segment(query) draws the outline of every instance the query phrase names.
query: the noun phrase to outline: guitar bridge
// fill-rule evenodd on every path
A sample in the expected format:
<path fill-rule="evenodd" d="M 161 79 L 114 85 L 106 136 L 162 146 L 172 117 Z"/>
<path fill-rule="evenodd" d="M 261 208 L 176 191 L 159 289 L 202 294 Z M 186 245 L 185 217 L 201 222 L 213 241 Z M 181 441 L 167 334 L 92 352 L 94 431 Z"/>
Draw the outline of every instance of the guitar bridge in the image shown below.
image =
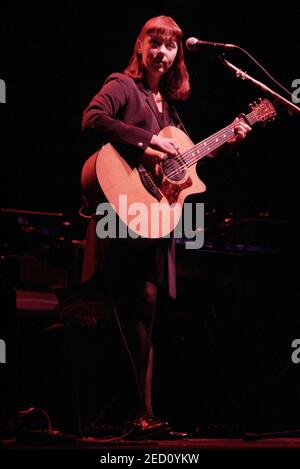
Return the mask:
<path fill-rule="evenodd" d="M 142 182 L 147 191 L 152 195 L 159 201 L 163 198 L 163 196 L 158 188 L 155 183 L 152 174 L 148 171 L 147 171 L 141 163 L 137 168 Z"/>

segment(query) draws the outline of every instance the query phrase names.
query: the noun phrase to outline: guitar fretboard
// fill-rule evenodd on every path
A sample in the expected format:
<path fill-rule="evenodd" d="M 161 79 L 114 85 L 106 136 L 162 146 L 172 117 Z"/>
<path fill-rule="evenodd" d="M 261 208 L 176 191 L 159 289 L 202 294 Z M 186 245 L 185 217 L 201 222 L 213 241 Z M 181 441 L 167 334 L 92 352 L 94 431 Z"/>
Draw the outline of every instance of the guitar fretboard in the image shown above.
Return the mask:
<path fill-rule="evenodd" d="M 256 116 L 254 111 L 251 112 L 234 122 L 212 135 L 207 139 L 203 140 L 187 151 L 180 156 L 180 160 L 184 166 L 189 167 L 191 166 L 201 159 L 220 147 L 233 137 L 232 136 L 235 134 L 235 128 L 236 124 L 240 121 L 246 121 L 249 125 L 253 125 L 257 120 Z"/>

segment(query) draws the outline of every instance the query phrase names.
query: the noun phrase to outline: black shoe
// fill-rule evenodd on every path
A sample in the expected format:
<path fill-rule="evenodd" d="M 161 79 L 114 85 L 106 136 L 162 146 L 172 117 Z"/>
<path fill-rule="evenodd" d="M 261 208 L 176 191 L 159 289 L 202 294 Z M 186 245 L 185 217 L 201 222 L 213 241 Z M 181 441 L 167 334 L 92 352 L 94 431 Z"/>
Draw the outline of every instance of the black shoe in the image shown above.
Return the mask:
<path fill-rule="evenodd" d="M 187 435 L 187 433 L 174 431 L 168 422 L 159 420 L 152 416 L 148 415 L 143 415 L 138 418 L 134 423 L 133 430 L 128 434 L 127 438 L 132 439 L 168 439 L 185 438 Z"/>
<path fill-rule="evenodd" d="M 153 416 L 145 414 L 137 418 L 137 419 L 134 423 L 134 428 L 138 431 L 143 433 L 146 432 L 150 432 L 159 430 L 164 429 L 171 428 L 168 423 L 169 422 L 163 421 L 158 419 Z"/>

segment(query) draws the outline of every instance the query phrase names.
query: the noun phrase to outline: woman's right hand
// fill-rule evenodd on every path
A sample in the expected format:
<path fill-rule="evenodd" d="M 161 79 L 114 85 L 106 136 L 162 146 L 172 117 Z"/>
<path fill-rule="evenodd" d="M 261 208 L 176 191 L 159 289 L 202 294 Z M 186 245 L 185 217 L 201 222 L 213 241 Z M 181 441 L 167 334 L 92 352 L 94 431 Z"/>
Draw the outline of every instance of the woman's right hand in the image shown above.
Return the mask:
<path fill-rule="evenodd" d="M 165 158 L 163 154 L 167 154 L 171 156 L 178 155 L 180 152 L 180 150 L 177 143 L 176 142 L 173 138 L 162 137 L 154 134 L 150 142 L 150 147 L 163 153 L 161 156 L 161 159 Z"/>

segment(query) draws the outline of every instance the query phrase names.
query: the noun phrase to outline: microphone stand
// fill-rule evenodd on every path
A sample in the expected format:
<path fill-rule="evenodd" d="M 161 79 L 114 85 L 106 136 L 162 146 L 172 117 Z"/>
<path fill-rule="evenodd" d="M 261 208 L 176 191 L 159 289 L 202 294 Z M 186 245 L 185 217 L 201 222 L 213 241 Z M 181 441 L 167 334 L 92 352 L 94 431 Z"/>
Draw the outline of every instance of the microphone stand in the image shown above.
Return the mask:
<path fill-rule="evenodd" d="M 250 81 L 260 88 L 265 92 L 269 93 L 273 97 L 275 102 L 283 105 L 283 108 L 287 110 L 288 114 L 293 115 L 300 114 L 300 108 L 295 105 L 273 90 L 261 82 L 255 79 L 245 72 L 240 69 L 230 62 L 223 57 L 217 56 L 218 60 L 229 69 L 233 71 L 236 75 L 239 78 Z M 299 429 L 289 430 L 287 431 L 259 433 L 261 434 L 246 432 L 244 434 L 244 440 L 254 440 L 270 438 L 300 437 L 300 427 Z"/>
<path fill-rule="evenodd" d="M 273 97 L 275 102 L 283 105 L 283 106 L 291 116 L 296 114 L 300 115 L 300 108 L 267 86 L 263 83 L 250 76 L 250 75 L 238 68 L 233 64 L 224 58 L 220 56 L 218 56 L 219 61 L 229 69 L 235 72 L 236 76 L 244 80 L 249 80 L 255 85 L 261 88 L 265 92 L 269 93 Z"/>

